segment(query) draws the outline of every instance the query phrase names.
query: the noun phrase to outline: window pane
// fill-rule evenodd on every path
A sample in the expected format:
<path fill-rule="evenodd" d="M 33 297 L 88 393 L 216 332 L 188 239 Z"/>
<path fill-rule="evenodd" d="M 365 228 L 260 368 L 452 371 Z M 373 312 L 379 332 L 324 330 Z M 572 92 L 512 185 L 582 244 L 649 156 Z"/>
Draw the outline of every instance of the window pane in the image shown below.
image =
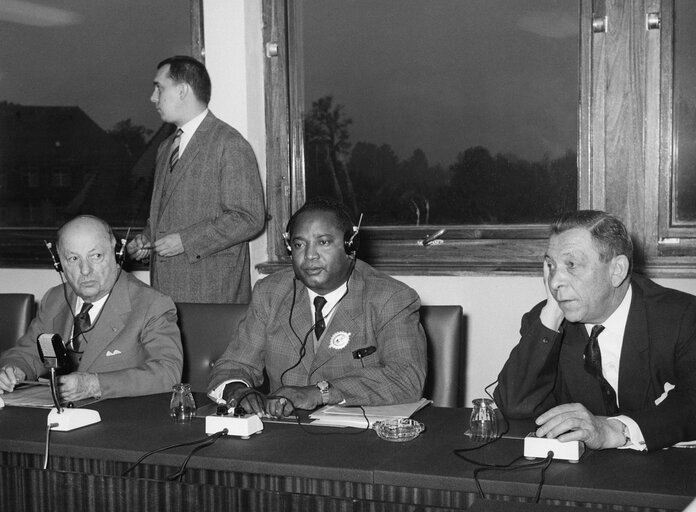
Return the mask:
<path fill-rule="evenodd" d="M 147 217 L 156 147 L 168 130 L 149 101 L 157 62 L 174 54 L 191 54 L 190 0 L 121 0 L 117 1 L 67 0 L 56 2 L 45 0 L 14 0 L 0 5 L 0 201 L 0 227 L 55 227 L 76 214 L 89 213 L 101 216 L 115 226 L 143 226 Z"/>
<path fill-rule="evenodd" d="M 696 19 L 696 4 L 689 0 L 678 0 L 675 7 L 674 50 L 674 132 L 675 142 L 674 161 L 673 212 L 672 225 L 682 226 L 696 223 L 696 57 L 693 50 L 696 46 L 696 34 L 693 29 Z"/>
<path fill-rule="evenodd" d="M 303 0 L 299 9 L 302 50 L 305 158 L 306 196 L 331 195 L 340 198 L 371 225 L 486 224 L 543 223 L 558 211 L 576 208 L 577 180 L 579 37 L 579 2 L 564 0 Z"/>

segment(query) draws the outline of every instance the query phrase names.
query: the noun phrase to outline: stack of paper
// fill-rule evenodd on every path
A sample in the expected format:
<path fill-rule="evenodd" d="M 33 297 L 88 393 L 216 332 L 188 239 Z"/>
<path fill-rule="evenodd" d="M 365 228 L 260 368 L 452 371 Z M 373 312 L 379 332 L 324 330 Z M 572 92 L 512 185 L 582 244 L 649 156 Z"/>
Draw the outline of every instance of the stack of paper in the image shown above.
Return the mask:
<path fill-rule="evenodd" d="M 309 415 L 310 419 L 315 420 L 310 424 L 321 426 L 350 427 L 361 428 L 372 427 L 376 421 L 384 420 L 392 418 L 408 418 L 416 412 L 432 402 L 433 401 L 423 398 L 417 402 L 385 406 L 366 406 L 362 407 L 355 406 L 327 405 Z M 366 420 L 365 415 L 369 422 L 369 426 Z"/>

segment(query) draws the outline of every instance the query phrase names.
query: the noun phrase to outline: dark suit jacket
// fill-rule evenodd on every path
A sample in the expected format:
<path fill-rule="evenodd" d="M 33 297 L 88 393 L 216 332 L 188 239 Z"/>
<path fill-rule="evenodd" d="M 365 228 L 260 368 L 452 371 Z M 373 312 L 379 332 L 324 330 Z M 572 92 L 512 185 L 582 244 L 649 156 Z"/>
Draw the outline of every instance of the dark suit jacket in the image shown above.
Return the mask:
<path fill-rule="evenodd" d="M 265 220 L 263 192 L 255 156 L 250 145 L 236 130 L 208 113 L 189 142 L 173 171 L 169 173 L 169 157 L 174 135 L 167 138 L 158 149 L 154 186 L 148 223 L 144 233 L 153 241 L 171 233 L 180 232 L 185 253 L 172 257 L 160 257 L 153 252 L 151 263 L 151 285 L 179 302 L 248 303 L 251 293 L 248 241 L 262 230 Z"/>
<path fill-rule="evenodd" d="M 83 354 L 78 368 L 80 372 L 97 373 L 103 398 L 142 395 L 169 392 L 174 384 L 180 381 L 183 363 L 183 354 L 177 320 L 176 310 L 172 300 L 126 272 L 122 272 L 92 329 L 84 334 L 88 343 L 82 343 Z M 15 365 L 25 372 L 29 381 L 47 373 L 38 355 L 36 340 L 40 333 L 58 333 L 66 343 L 72 336 L 73 316 L 63 294 L 63 286 L 57 286 L 49 290 L 42 299 L 37 315 L 30 324 L 27 333 L 19 339 L 15 347 L 3 353 L 0 359 L 0 367 L 9 364 Z M 68 286 L 68 297 L 71 307 L 75 307 L 76 296 Z"/>
<path fill-rule="evenodd" d="M 340 390 L 348 405 L 370 405 L 412 402 L 421 398 L 426 371 L 426 342 L 424 332 L 419 322 L 420 299 L 414 290 L 357 259 L 356 264 L 348 283 L 348 291 L 338 304 L 333 317 L 323 334 L 316 356 L 313 347 L 313 320 L 306 287 L 294 277 L 292 269 L 275 273 L 256 283 L 249 309 L 239 331 L 213 369 L 209 389 L 214 389 L 227 379 L 241 380 L 252 386 L 262 385 L 264 367 L 270 380 L 270 390 L 274 391 L 283 385 L 306 386 L 327 379 L 335 389 Z M 375 346 L 376 352 L 360 360 L 353 357 L 353 350 Z M 296 367 L 285 374 L 281 383 L 281 375 L 300 360 L 302 341 L 306 341 L 307 352 Z"/>
<path fill-rule="evenodd" d="M 638 422 L 649 450 L 665 447 L 681 441 L 696 439 L 696 297 L 660 286 L 641 276 L 633 274 L 632 279 L 633 294 L 620 357 L 618 395 L 620 411 Z M 523 317 L 520 342 L 513 350 L 500 375 L 495 397 L 497 404 L 509 418 L 532 418 L 561 403 L 581 403 L 594 415 L 607 416 L 598 382 L 584 370 L 583 353 L 589 336 L 583 324 L 564 321 L 558 333 L 543 326 L 539 318 L 543 301 Z M 666 382 L 676 386 L 657 407 L 654 402 L 664 393 Z"/>

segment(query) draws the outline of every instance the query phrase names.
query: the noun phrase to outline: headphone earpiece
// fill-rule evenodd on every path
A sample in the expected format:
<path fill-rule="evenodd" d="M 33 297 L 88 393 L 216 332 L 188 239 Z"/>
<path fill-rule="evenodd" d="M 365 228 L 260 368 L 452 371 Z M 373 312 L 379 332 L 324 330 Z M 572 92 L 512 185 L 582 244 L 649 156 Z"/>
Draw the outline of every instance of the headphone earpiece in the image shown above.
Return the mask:
<path fill-rule="evenodd" d="M 121 267 L 124 263 L 125 259 L 126 239 L 122 238 L 121 240 L 121 244 L 120 249 L 115 252 L 115 256 L 116 264 Z"/>
<path fill-rule="evenodd" d="M 355 255 L 359 246 L 359 240 L 356 238 L 358 234 L 359 230 L 359 226 L 353 226 L 352 231 L 346 231 L 344 235 L 344 248 L 347 255 Z"/>
<path fill-rule="evenodd" d="M 292 248 L 290 244 L 290 236 L 288 232 L 283 232 L 282 235 L 287 252 L 290 254 L 292 253 Z"/>
<path fill-rule="evenodd" d="M 44 240 L 44 243 L 48 250 L 52 261 L 52 264 L 55 270 L 59 273 L 63 271 L 62 266 L 59 259 L 54 253 L 52 248 L 53 244 Z"/>

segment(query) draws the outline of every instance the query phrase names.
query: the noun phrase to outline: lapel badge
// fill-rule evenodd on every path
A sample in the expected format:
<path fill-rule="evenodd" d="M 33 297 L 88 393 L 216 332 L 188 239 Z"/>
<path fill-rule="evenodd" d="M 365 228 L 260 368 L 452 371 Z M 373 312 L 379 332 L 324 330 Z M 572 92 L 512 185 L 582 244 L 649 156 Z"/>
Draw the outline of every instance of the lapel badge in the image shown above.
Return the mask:
<path fill-rule="evenodd" d="M 343 331 L 338 331 L 333 334 L 330 339 L 329 344 L 329 348 L 336 350 L 340 350 L 347 346 L 351 337 L 351 333 Z"/>

